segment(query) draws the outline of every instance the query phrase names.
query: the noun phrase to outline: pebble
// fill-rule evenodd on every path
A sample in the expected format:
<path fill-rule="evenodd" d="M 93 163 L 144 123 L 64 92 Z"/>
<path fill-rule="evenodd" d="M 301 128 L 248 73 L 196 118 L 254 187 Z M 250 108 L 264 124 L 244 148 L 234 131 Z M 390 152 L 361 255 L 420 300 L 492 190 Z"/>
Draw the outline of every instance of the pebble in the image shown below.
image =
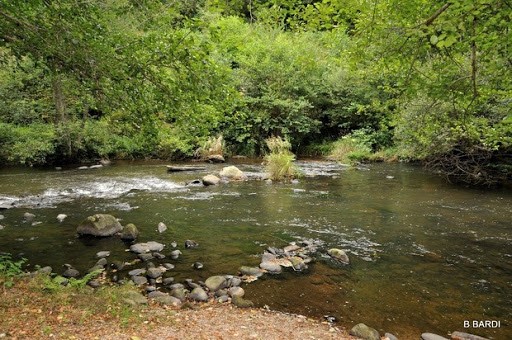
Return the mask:
<path fill-rule="evenodd" d="M 167 226 L 162 222 L 159 222 L 159 223 L 157 228 L 159 233 L 162 233 L 166 231 L 167 230 Z"/>
<path fill-rule="evenodd" d="M 68 215 L 63 214 L 59 214 L 57 215 L 57 219 L 59 222 L 63 222 L 64 220 L 67 216 Z"/>
<path fill-rule="evenodd" d="M 96 252 L 96 257 L 99 258 L 105 258 L 111 255 L 110 251 L 101 251 L 97 253 Z"/>
<path fill-rule="evenodd" d="M 199 246 L 200 245 L 196 242 L 192 240 L 186 240 L 185 243 L 185 248 L 195 248 Z"/>

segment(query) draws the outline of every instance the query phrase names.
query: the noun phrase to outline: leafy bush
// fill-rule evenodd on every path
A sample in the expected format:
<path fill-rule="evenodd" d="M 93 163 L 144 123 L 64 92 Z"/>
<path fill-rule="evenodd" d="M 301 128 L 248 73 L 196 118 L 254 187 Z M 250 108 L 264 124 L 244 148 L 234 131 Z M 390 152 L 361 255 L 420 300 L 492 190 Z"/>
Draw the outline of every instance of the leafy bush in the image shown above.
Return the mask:
<path fill-rule="evenodd" d="M 372 150 L 369 138 L 363 131 L 359 130 L 354 132 L 353 134 L 347 135 L 333 143 L 333 147 L 328 157 L 328 158 L 345 163 L 352 163 L 364 161 L 369 159 L 372 153 Z"/>
<path fill-rule="evenodd" d="M 13 278 L 22 274 L 23 274 L 22 266 L 27 260 L 23 258 L 17 261 L 13 260 L 11 254 L 5 253 L 0 253 L 0 282 L 3 286 L 8 288 L 13 286 L 14 283 Z"/>
<path fill-rule="evenodd" d="M 37 123 L 25 126 L 4 123 L 0 123 L 0 146 L 2 150 L 0 154 L 7 162 L 32 165 L 44 164 L 55 152 L 55 147 L 56 133 L 54 129 L 51 125 Z"/>

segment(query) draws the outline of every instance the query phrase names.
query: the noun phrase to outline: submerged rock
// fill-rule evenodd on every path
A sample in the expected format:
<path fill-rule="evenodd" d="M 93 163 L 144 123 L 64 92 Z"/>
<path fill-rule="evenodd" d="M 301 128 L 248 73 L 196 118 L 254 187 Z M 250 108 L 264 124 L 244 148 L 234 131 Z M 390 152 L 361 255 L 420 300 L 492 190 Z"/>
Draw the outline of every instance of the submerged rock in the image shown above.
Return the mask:
<path fill-rule="evenodd" d="M 128 241 L 132 241 L 136 239 L 138 237 L 139 233 L 138 229 L 137 228 L 134 224 L 130 223 L 125 226 L 122 231 L 121 236 L 120 236 L 122 240 Z"/>
<path fill-rule="evenodd" d="M 170 255 L 171 259 L 175 259 L 174 260 L 179 258 L 179 256 L 183 253 L 179 250 L 175 250 L 171 251 Z"/>
<path fill-rule="evenodd" d="M 196 241 L 190 240 L 186 240 L 185 243 L 185 248 L 195 248 L 199 246 L 199 245 Z"/>
<path fill-rule="evenodd" d="M 119 222 L 114 216 L 106 214 L 98 214 L 91 216 L 87 217 L 77 228 L 77 233 L 82 236 L 84 235 L 88 235 L 100 237 L 106 237 L 111 236 L 117 233 L 122 231 L 123 228 Z"/>
<path fill-rule="evenodd" d="M 99 258 L 105 258 L 109 256 L 110 256 L 110 251 L 101 251 L 97 253 L 96 252 L 96 257 Z"/>
<path fill-rule="evenodd" d="M 162 233 L 166 231 L 167 230 L 167 226 L 162 222 L 159 222 L 159 223 L 157 228 L 159 233 Z"/>
<path fill-rule="evenodd" d="M 255 267 L 253 267 L 243 266 L 239 268 L 240 273 L 243 275 L 245 275 L 257 277 L 261 277 L 264 273 L 262 269 Z"/>
<path fill-rule="evenodd" d="M 367 340 L 379 340 L 381 339 L 379 334 L 378 331 L 370 327 L 369 327 L 363 323 L 359 323 L 350 330 L 349 334 Z"/>
<path fill-rule="evenodd" d="M 451 334 L 451 339 L 454 340 L 488 340 L 488 339 L 483 337 L 467 333 L 463 332 L 456 331 Z"/>
<path fill-rule="evenodd" d="M 25 212 L 23 216 L 24 217 L 24 221 L 28 223 L 32 223 L 34 220 L 36 216 L 37 215 L 35 215 L 31 213 Z"/>
<path fill-rule="evenodd" d="M 59 222 L 63 222 L 65 218 L 66 220 L 67 216 L 68 215 L 62 214 L 58 214 L 57 217 L 56 217 Z"/>

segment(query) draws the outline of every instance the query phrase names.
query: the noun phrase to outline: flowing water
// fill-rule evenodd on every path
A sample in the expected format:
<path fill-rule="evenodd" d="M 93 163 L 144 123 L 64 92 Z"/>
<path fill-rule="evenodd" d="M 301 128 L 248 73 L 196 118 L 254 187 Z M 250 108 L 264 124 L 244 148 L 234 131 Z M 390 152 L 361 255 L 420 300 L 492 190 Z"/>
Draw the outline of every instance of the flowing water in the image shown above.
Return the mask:
<path fill-rule="evenodd" d="M 154 240 L 168 245 L 175 240 L 182 249 L 184 240 L 193 239 L 201 245 L 196 249 L 182 250 L 184 254 L 175 262 L 174 276 L 178 282 L 185 279 L 202 280 L 213 274 L 235 274 L 241 265 L 259 265 L 261 254 L 267 246 L 282 247 L 297 239 L 312 238 L 324 243 L 306 272 L 289 271 L 277 276 L 267 276 L 246 286 L 246 296 L 258 305 L 320 318 L 326 315 L 336 316 L 338 325 L 349 328 L 362 321 L 383 333 L 390 332 L 403 339 L 417 339 L 422 332 L 432 332 L 444 335 L 452 331 L 464 331 L 494 339 L 512 339 L 512 193 L 504 189 L 490 191 L 470 189 L 450 185 L 416 167 L 397 164 L 374 164 L 365 169 L 353 170 L 334 163 L 298 162 L 305 175 L 295 184 L 272 183 L 256 180 L 229 183 L 213 187 L 187 186 L 187 182 L 221 169 L 222 165 L 207 165 L 207 171 L 168 174 L 161 162 L 122 163 L 99 169 L 69 170 L 0 169 L 0 207 L 13 206 L 1 211 L 0 250 L 27 258 L 31 265 L 51 265 L 57 273 L 65 262 L 84 272 L 96 262 L 95 255 L 99 250 L 111 250 L 111 259 L 129 261 L 135 257 L 124 250 L 128 247 L 117 238 L 91 239 L 77 238 L 75 232 L 77 224 L 87 216 L 97 213 L 110 213 L 121 219 L 122 224 L 135 223 L 141 232 L 139 241 Z M 340 266 L 323 254 L 331 247 L 345 248 L 352 262 L 347 266 Z M 500 328 L 464 328 L 464 321 L 492 320 L 500 321 Z M 253 177 L 262 175 L 261 165 L 246 163 L 237 166 Z M 25 222 L 23 216 L 26 211 L 35 214 L 34 224 Z M 158 222 L 164 222 L 169 229 L 160 234 L 157 230 Z M 198 261 L 204 264 L 202 271 L 194 270 L 191 264 Z M 62 213 L 69 216 L 61 223 L 57 222 L 56 216 Z"/>

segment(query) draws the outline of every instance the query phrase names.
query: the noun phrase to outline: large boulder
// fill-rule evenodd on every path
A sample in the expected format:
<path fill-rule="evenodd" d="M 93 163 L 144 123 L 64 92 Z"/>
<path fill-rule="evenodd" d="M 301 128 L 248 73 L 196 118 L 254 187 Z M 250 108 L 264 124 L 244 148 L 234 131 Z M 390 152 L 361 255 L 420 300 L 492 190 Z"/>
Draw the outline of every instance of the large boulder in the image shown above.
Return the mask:
<path fill-rule="evenodd" d="M 92 216 L 87 217 L 77 228 L 77 233 L 81 236 L 85 235 L 89 235 L 99 237 L 106 237 L 111 236 L 122 231 L 123 227 L 115 217 L 111 215 L 105 214 L 97 214 Z"/>
<path fill-rule="evenodd" d="M 239 169 L 235 166 L 227 166 L 229 167 L 225 167 L 220 171 L 219 175 L 222 177 L 225 177 L 231 180 L 243 180 L 247 178 L 245 174 Z"/>
<path fill-rule="evenodd" d="M 209 155 L 206 157 L 206 161 L 212 163 L 223 163 L 225 162 L 225 158 L 220 154 L 211 154 L 213 155 Z"/>
<path fill-rule="evenodd" d="M 192 300 L 197 301 L 206 301 L 208 300 L 208 296 L 204 289 L 200 287 L 198 287 L 193 289 L 189 296 Z"/>

